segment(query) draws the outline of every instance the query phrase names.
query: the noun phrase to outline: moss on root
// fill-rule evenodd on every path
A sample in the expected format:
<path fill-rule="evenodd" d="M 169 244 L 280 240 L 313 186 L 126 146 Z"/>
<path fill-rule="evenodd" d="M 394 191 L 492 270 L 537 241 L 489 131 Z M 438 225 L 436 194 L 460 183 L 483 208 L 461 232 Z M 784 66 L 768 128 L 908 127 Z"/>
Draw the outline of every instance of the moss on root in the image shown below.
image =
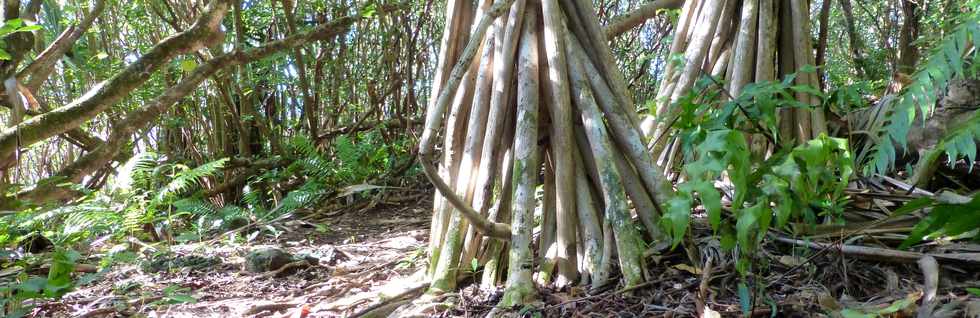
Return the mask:
<path fill-rule="evenodd" d="M 537 293 L 531 281 L 528 281 L 517 284 L 513 284 L 505 289 L 505 291 L 497 306 L 503 308 L 510 308 L 523 305 L 531 302 L 536 299 Z"/>

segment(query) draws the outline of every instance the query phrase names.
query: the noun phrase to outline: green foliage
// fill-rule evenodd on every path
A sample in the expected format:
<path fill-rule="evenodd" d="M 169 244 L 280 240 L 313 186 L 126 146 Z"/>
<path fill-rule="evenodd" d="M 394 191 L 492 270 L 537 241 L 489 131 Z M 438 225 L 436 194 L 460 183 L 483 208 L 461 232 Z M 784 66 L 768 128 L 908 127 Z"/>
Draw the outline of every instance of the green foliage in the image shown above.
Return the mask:
<path fill-rule="evenodd" d="M 196 303 L 197 299 L 190 295 L 190 288 L 185 287 L 181 287 L 177 285 L 172 285 L 167 287 L 163 289 L 164 295 L 163 299 L 151 304 L 153 305 L 176 304 L 185 303 Z"/>
<path fill-rule="evenodd" d="M 43 29 L 40 25 L 25 25 L 23 19 L 12 19 L 4 22 L 2 26 L 0 26 L 0 39 L 14 33 L 21 32 L 30 32 Z M 0 41 L 0 60 L 9 60 L 13 57 L 6 50 L 6 41 Z"/>
<path fill-rule="evenodd" d="M 853 164 L 846 140 L 822 136 L 792 148 L 786 146 L 765 159 L 750 150 L 748 138 L 777 138 L 776 110 L 783 107 L 802 107 L 791 95 L 796 91 L 814 92 L 812 88 L 792 85 L 791 77 L 784 81 L 755 84 L 747 86 L 742 96 L 718 106 L 701 104 L 696 100 L 716 100 L 709 90 L 704 89 L 683 99 L 680 105 L 684 111 L 678 123 L 686 163 L 682 169 L 688 180 L 679 184 L 677 193 L 669 202 L 662 224 L 673 239 L 674 246 L 680 243 L 687 230 L 692 207 L 696 200 L 703 206 L 713 230 L 722 236 L 723 248 L 738 247 L 744 256 L 754 251 L 770 227 L 783 227 L 791 220 L 802 220 L 813 225 L 821 218 L 834 220 L 839 216 L 846 201 L 843 191 L 853 171 Z M 731 198 L 731 212 L 726 216 L 721 201 L 723 194 L 716 189 L 715 181 L 725 177 L 731 184 L 731 192 L 725 194 Z M 744 272 L 748 265 L 743 258 L 738 267 Z"/>
<path fill-rule="evenodd" d="M 877 133 L 878 141 L 874 147 L 870 161 L 864 171 L 882 173 L 893 167 L 896 157 L 896 146 L 905 147 L 907 143 L 907 136 L 913 122 L 917 116 L 925 118 L 933 112 L 938 96 L 937 92 L 942 92 L 951 80 L 958 78 L 971 77 L 976 75 L 977 60 L 980 54 L 976 49 L 971 49 L 980 37 L 980 13 L 974 12 L 964 17 L 964 21 L 939 43 L 928 58 L 912 76 L 912 82 L 900 92 L 886 123 Z M 972 160 L 976 158 L 976 150 L 974 144 L 968 140 L 980 134 L 980 125 L 975 121 L 971 121 L 972 125 L 957 133 L 954 141 L 941 144 L 939 148 L 946 148 L 952 162 L 957 156 L 964 155 Z"/>
<path fill-rule="evenodd" d="M 924 197 L 909 202 L 894 212 L 895 215 L 902 215 L 928 208 L 932 209 L 913 229 L 900 248 L 907 248 L 924 240 L 942 237 L 954 237 L 980 228 L 980 194 L 965 202 L 955 202 L 955 200 L 944 199 L 944 195 L 940 194 L 937 198 Z M 979 237 L 974 233 L 975 238 Z"/>
<path fill-rule="evenodd" d="M 123 177 L 124 184 L 129 181 L 128 186 L 119 187 L 117 192 L 110 193 L 110 197 L 122 200 L 122 223 L 124 232 L 133 232 L 144 224 L 152 224 L 158 221 L 166 220 L 170 221 L 187 211 L 174 211 L 174 207 L 182 200 L 181 196 L 185 194 L 191 189 L 200 186 L 204 179 L 213 176 L 222 169 L 229 159 L 225 158 L 206 163 L 194 168 L 178 163 L 163 163 L 156 154 L 149 153 L 136 155 L 124 165 L 124 169 L 118 174 Z"/>
<path fill-rule="evenodd" d="M 922 158 L 929 158 L 936 154 L 941 154 L 944 152 L 950 160 L 950 166 L 956 162 L 956 158 L 964 157 L 971 163 L 976 161 L 977 157 L 976 140 L 980 140 L 980 111 L 976 111 L 970 119 L 950 129 L 946 134 L 939 142 L 934 149 L 930 149 L 928 153 L 922 156 Z"/>
<path fill-rule="evenodd" d="M 967 291 L 971 294 L 975 296 L 980 297 L 980 288 L 966 288 Z"/>
<path fill-rule="evenodd" d="M 103 191 L 89 193 L 74 204 L 47 208 L 37 208 L 23 211 L 0 219 L 0 229 L 6 230 L 0 237 L 0 244 L 5 244 L 18 240 L 20 235 L 40 230 L 57 245 L 67 245 L 99 235 L 111 233 L 118 237 L 135 234 L 142 230 L 143 224 L 174 223 L 184 215 L 212 215 L 212 208 L 193 196 L 186 197 L 192 189 L 199 187 L 205 179 L 219 172 L 228 159 L 220 159 L 192 168 L 182 164 L 163 162 L 159 155 L 148 152 L 135 155 L 119 168 L 115 185 Z"/>
<path fill-rule="evenodd" d="M 76 262 L 80 258 L 80 254 L 76 251 L 59 248 L 51 255 L 51 266 L 46 277 L 30 276 L 24 272 L 16 277 L 16 283 L 0 286 L 0 308 L 20 308 L 8 313 L 8 317 L 24 316 L 30 308 L 21 308 L 24 301 L 32 299 L 54 299 L 59 298 L 72 290 L 78 282 L 72 276 Z"/>

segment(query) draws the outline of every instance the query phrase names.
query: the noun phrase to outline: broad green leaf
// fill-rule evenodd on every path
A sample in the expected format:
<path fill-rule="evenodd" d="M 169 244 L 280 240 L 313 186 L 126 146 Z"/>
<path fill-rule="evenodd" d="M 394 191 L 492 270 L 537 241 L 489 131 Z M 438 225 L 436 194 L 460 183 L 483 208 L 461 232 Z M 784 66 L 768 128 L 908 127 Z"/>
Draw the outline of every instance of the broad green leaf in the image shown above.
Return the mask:
<path fill-rule="evenodd" d="M 676 247 L 681 241 L 686 231 L 688 225 L 691 209 L 691 199 L 689 195 L 682 193 L 678 193 L 678 195 L 671 199 L 668 203 L 668 211 L 662 220 L 667 225 L 667 229 L 673 239 L 673 246 Z"/>
<path fill-rule="evenodd" d="M 78 252 L 72 250 L 58 249 L 52 255 L 52 264 L 48 273 L 47 282 L 45 289 L 45 296 L 55 298 L 65 294 L 73 287 L 72 278 L 72 274 L 74 270 L 75 261 L 81 256 Z"/>
<path fill-rule="evenodd" d="M 362 10 L 361 11 L 361 17 L 366 18 L 370 18 L 374 17 L 377 11 L 377 7 L 376 3 L 371 3 L 365 6 L 364 6 Z"/>
<path fill-rule="evenodd" d="M 184 294 L 173 294 L 171 295 L 167 295 L 166 298 L 175 303 L 196 303 L 197 301 L 198 300 L 190 295 Z"/>
<path fill-rule="evenodd" d="M 966 288 L 966 291 L 974 295 L 975 296 L 980 297 L 980 288 Z"/>
<path fill-rule="evenodd" d="M 32 25 L 28 26 L 25 26 L 18 29 L 18 31 L 25 32 L 29 32 L 33 31 L 42 30 L 43 28 L 39 25 Z"/>
<path fill-rule="evenodd" d="M 850 309 L 844 309 L 840 311 L 840 313 L 844 318 L 876 318 L 877 316 L 878 315 L 864 313 L 856 310 Z"/>
<path fill-rule="evenodd" d="M 187 73 L 191 72 L 196 69 L 198 65 L 196 61 L 192 59 L 186 59 L 180 62 L 180 68 L 183 72 Z"/>
<path fill-rule="evenodd" d="M 735 228 L 737 241 L 740 247 L 750 251 L 754 249 L 755 246 L 754 241 L 754 230 L 758 224 L 758 220 L 756 208 L 757 206 L 739 211 Z"/>
<path fill-rule="evenodd" d="M 893 216 L 897 216 L 904 215 L 909 213 L 918 211 L 933 204 L 935 200 L 929 197 L 921 197 L 908 202 L 901 207 L 893 211 Z"/>
<path fill-rule="evenodd" d="M 790 88 L 794 91 L 804 93 L 822 97 L 824 95 L 823 94 L 820 90 L 809 85 L 795 85 Z"/>
<path fill-rule="evenodd" d="M 695 185 L 695 189 L 698 193 L 701 199 L 701 202 L 707 212 L 709 220 L 713 230 L 717 231 L 721 221 L 721 198 L 718 192 L 709 181 L 704 181 Z"/>
<path fill-rule="evenodd" d="M 877 313 L 880 315 L 895 313 L 907 307 L 908 307 L 914 303 L 915 299 L 904 298 L 895 301 L 889 306 L 885 308 L 878 311 Z"/>

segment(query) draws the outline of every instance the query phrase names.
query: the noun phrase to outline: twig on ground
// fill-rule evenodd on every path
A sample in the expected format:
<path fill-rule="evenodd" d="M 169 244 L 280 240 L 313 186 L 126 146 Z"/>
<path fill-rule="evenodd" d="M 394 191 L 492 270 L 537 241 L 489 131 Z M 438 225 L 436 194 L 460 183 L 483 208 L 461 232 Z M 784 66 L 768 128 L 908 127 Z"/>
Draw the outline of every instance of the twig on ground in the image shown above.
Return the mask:
<path fill-rule="evenodd" d="M 243 315 L 253 315 L 265 311 L 277 312 L 282 310 L 294 308 L 303 304 L 301 301 L 300 303 L 294 302 L 284 302 L 280 303 L 272 303 L 256 305 L 250 308 L 250 309 L 243 313 Z"/>
<path fill-rule="evenodd" d="M 696 299 L 696 310 L 699 317 L 704 317 L 705 309 L 707 301 L 707 294 L 709 282 L 712 274 L 713 260 L 712 256 L 708 256 L 702 269 L 702 274 L 699 287 L 699 292 Z"/>
<path fill-rule="evenodd" d="M 429 287 L 430 283 L 427 282 L 413 288 L 409 289 L 390 298 L 369 306 L 366 308 L 349 316 L 351 318 L 355 318 L 362 317 L 376 310 L 391 304 L 398 303 L 402 303 L 404 298 L 407 298 L 412 296 L 423 291 Z"/>
<path fill-rule="evenodd" d="M 73 317 L 78 318 L 84 318 L 104 316 L 117 312 L 116 307 L 105 307 L 101 308 L 94 309 Z"/>
<path fill-rule="evenodd" d="M 926 255 L 918 260 L 918 264 L 923 273 L 924 279 L 924 294 L 922 300 L 922 304 L 917 312 L 917 318 L 923 318 L 932 317 L 934 308 L 937 303 L 936 297 L 938 286 L 939 274 L 938 263 L 934 257 Z"/>
<path fill-rule="evenodd" d="M 916 262 L 923 257 L 930 256 L 943 261 L 980 264 L 980 253 L 960 253 L 938 254 L 927 254 L 923 253 L 871 247 L 841 244 L 832 244 L 811 242 L 783 237 L 774 237 L 777 241 L 785 243 L 808 247 L 814 249 L 836 249 L 845 254 L 878 261 L 904 263 L 912 263 Z"/>
<path fill-rule="evenodd" d="M 604 297 L 612 295 L 616 295 L 626 293 L 642 288 L 653 285 L 664 280 L 662 279 L 653 280 L 644 282 L 630 287 L 623 288 L 618 290 L 605 292 L 598 294 L 593 295 L 570 300 L 562 302 L 558 304 L 548 306 L 542 309 L 547 310 L 552 309 L 566 305 L 583 301 Z"/>
<path fill-rule="evenodd" d="M 295 262 L 288 263 L 277 269 L 263 274 L 256 277 L 260 278 L 279 277 L 283 273 L 291 269 L 309 267 L 310 263 L 306 260 L 293 261 Z"/>

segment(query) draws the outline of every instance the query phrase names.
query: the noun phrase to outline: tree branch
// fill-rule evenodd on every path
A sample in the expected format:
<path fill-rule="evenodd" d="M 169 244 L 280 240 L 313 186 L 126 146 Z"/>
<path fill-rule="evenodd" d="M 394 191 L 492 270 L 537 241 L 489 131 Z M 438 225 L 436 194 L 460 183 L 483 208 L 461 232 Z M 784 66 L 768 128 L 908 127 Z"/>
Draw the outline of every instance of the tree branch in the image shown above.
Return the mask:
<path fill-rule="evenodd" d="M 28 65 L 17 74 L 18 79 L 23 82 L 32 92 L 37 90 L 40 86 L 50 75 L 53 70 L 56 63 L 91 26 L 97 17 L 101 15 L 105 8 L 105 0 L 95 0 L 91 8 L 82 21 L 75 26 L 71 26 L 61 33 L 57 39 L 53 42 Z"/>
<path fill-rule="evenodd" d="M 644 23 L 648 20 L 658 15 L 661 9 L 679 9 L 683 4 L 685 0 L 656 0 L 643 4 L 639 8 L 616 17 L 612 18 L 604 30 L 608 39 L 610 40 Z"/>
<path fill-rule="evenodd" d="M 360 15 L 341 18 L 321 25 L 310 31 L 292 36 L 251 49 L 240 49 L 214 58 L 199 66 L 177 83 L 169 88 L 150 103 L 139 109 L 130 112 L 120 121 L 114 125 L 107 141 L 98 147 L 62 169 L 54 176 L 44 179 L 52 181 L 58 180 L 61 182 L 50 182 L 40 181 L 35 189 L 17 196 L 22 199 L 29 200 L 36 204 L 41 204 L 58 200 L 63 200 L 74 196 L 74 192 L 56 188 L 65 181 L 77 182 L 106 164 L 117 155 L 133 133 L 145 127 L 179 101 L 194 91 L 203 81 L 224 69 L 244 64 L 267 57 L 281 51 L 295 48 L 314 41 L 329 40 L 345 32 L 357 21 L 361 19 Z"/>
<path fill-rule="evenodd" d="M 191 28 L 168 38 L 159 43 L 136 61 L 108 80 L 97 85 L 80 98 L 67 105 L 4 130 L 0 135 L 0 158 L 8 158 L 23 146 L 27 146 L 76 128 L 120 101 L 131 92 L 147 81 L 154 72 L 178 55 L 195 51 L 203 47 L 208 42 L 221 36 L 218 27 L 232 0 L 215 0 L 210 3 L 208 9 L 202 14 Z"/>

